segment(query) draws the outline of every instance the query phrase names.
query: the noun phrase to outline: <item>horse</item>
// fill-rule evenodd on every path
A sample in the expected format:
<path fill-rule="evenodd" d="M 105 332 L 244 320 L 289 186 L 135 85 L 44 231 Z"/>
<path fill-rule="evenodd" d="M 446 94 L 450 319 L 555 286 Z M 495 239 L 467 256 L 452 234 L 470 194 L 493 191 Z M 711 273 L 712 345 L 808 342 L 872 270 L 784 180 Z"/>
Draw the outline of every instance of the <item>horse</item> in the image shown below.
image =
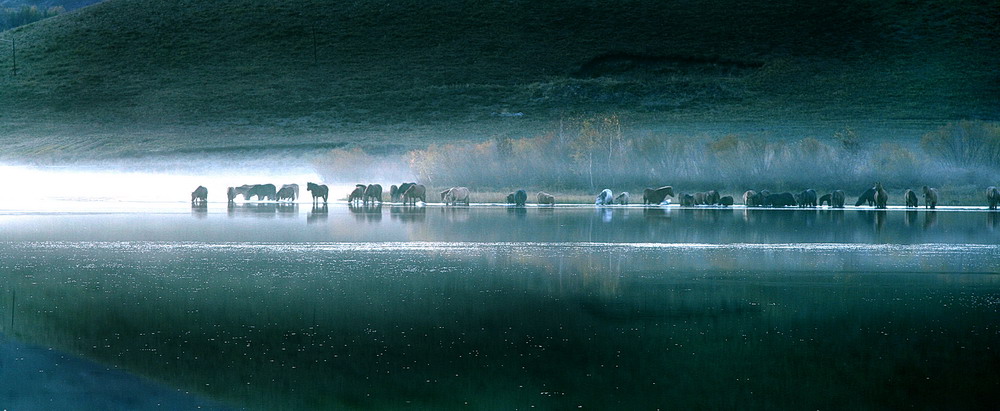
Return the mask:
<path fill-rule="evenodd" d="M 362 184 L 356 184 L 355 188 L 348 197 L 348 202 L 353 204 L 354 203 L 363 201 L 364 197 L 365 189 L 366 191 L 367 186 Z"/>
<path fill-rule="evenodd" d="M 227 191 L 227 195 L 228 203 L 235 203 L 234 199 L 236 198 L 237 194 L 237 192 L 236 187 L 228 187 Z"/>
<path fill-rule="evenodd" d="M 861 205 L 867 202 L 868 205 L 871 206 L 875 205 L 875 193 L 876 191 L 874 187 L 873 187 L 864 191 L 858 199 L 854 207 L 862 206 Z"/>
<path fill-rule="evenodd" d="M 909 208 L 910 207 L 918 207 L 918 200 L 916 195 L 914 191 L 907 189 L 904 193 L 905 206 Z"/>
<path fill-rule="evenodd" d="M 998 206 L 1000 203 L 1000 191 L 995 186 L 991 186 L 986 189 L 986 194 L 988 209 L 993 210 L 997 210 Z"/>
<path fill-rule="evenodd" d="M 399 191 L 399 187 L 394 184 L 390 186 L 390 202 L 398 202 L 399 199 L 401 194 Z"/>
<path fill-rule="evenodd" d="M 694 196 L 690 194 L 682 193 L 679 197 L 681 206 L 687 207 L 694 206 L 695 204 L 695 200 Z"/>
<path fill-rule="evenodd" d="M 307 191 L 310 191 L 312 195 L 314 205 L 317 204 L 319 199 L 322 198 L 323 205 L 328 202 L 329 189 L 328 186 L 321 184 L 317 184 L 310 182 L 307 185 Z"/>
<path fill-rule="evenodd" d="M 627 205 L 629 204 L 630 194 L 627 192 L 623 192 L 621 193 L 615 197 L 615 202 L 622 205 Z"/>
<path fill-rule="evenodd" d="M 875 202 L 875 207 L 879 209 L 883 209 L 887 208 L 888 194 L 884 189 L 880 182 L 876 182 L 875 187 L 875 194 L 874 198 Z"/>
<path fill-rule="evenodd" d="M 614 200 L 612 191 L 609 189 L 604 189 L 600 193 L 595 200 L 595 205 L 608 205 L 613 204 Z"/>
<path fill-rule="evenodd" d="M 417 183 L 402 183 L 398 188 L 396 192 L 396 197 L 391 201 L 396 202 L 397 202 L 401 200 L 403 196 L 404 193 L 412 186 L 416 184 Z"/>
<path fill-rule="evenodd" d="M 191 194 L 191 201 L 192 205 L 196 205 L 207 204 L 207 197 L 208 193 L 207 188 L 202 186 L 198 186 Z"/>
<path fill-rule="evenodd" d="M 747 190 L 743 195 L 744 205 L 748 207 L 757 206 L 761 205 L 756 201 L 758 201 L 757 194 L 754 190 Z"/>
<path fill-rule="evenodd" d="M 672 186 L 663 186 L 655 189 L 648 188 L 643 191 L 643 204 L 661 204 L 664 200 L 668 196 L 674 197 Z"/>
<path fill-rule="evenodd" d="M 796 199 L 799 207 L 817 207 L 817 198 L 815 190 L 811 189 L 806 189 L 799 194 Z"/>
<path fill-rule="evenodd" d="M 923 190 L 925 199 L 925 208 L 935 209 L 938 201 L 938 190 L 935 188 L 930 188 L 927 186 L 922 186 Z"/>
<path fill-rule="evenodd" d="M 452 187 L 440 193 L 442 201 L 447 205 L 451 205 L 459 203 L 464 203 L 465 205 L 469 205 L 469 196 L 470 192 L 468 188 L 464 187 Z"/>
<path fill-rule="evenodd" d="M 279 191 L 287 188 L 291 188 L 292 192 L 291 200 L 294 201 L 299 198 L 300 190 L 299 191 L 299 186 L 300 185 L 292 183 L 294 184 L 284 184 Z"/>
<path fill-rule="evenodd" d="M 382 186 L 379 184 L 370 184 L 365 188 L 363 202 L 366 206 L 370 200 L 373 205 L 376 201 L 382 203 Z"/>
<path fill-rule="evenodd" d="M 825 202 L 827 205 L 832 207 L 833 203 L 832 202 L 832 195 L 833 194 L 829 193 L 820 197 L 818 201 L 818 206 L 823 206 Z"/>
<path fill-rule="evenodd" d="M 293 188 L 287 185 L 286 185 L 276 192 L 277 201 L 287 200 L 294 201 L 296 196 Z"/>
<path fill-rule="evenodd" d="M 786 192 L 778 194 L 771 194 L 766 197 L 764 201 L 764 206 L 775 207 L 796 206 L 797 204 L 794 197 L 791 193 Z"/>
<path fill-rule="evenodd" d="M 845 197 L 846 199 L 845 193 L 841 190 L 835 190 L 831 193 L 832 195 L 831 200 L 831 206 L 834 208 L 843 208 L 845 203 Z"/>
<path fill-rule="evenodd" d="M 407 188 L 407 189 L 403 194 L 403 204 L 405 205 L 412 202 L 414 206 L 418 200 L 422 202 L 426 203 L 426 186 L 419 184 L 413 184 Z"/>
<path fill-rule="evenodd" d="M 706 204 L 709 205 L 714 205 L 719 204 L 720 198 L 720 194 L 715 190 L 709 190 L 706 194 Z"/>
<path fill-rule="evenodd" d="M 276 187 L 272 184 L 258 184 L 250 186 L 244 194 L 244 198 L 247 200 L 255 196 L 258 198 L 258 201 L 268 200 L 272 201 L 276 200 Z"/>
<path fill-rule="evenodd" d="M 538 192 L 536 196 L 537 198 L 537 203 L 540 205 L 550 205 L 555 206 L 555 198 L 553 195 L 543 192 Z"/>
<path fill-rule="evenodd" d="M 513 193 L 509 194 L 507 198 L 509 204 L 513 204 L 516 207 L 521 207 L 525 206 L 527 199 L 527 194 L 525 190 L 519 189 Z"/>

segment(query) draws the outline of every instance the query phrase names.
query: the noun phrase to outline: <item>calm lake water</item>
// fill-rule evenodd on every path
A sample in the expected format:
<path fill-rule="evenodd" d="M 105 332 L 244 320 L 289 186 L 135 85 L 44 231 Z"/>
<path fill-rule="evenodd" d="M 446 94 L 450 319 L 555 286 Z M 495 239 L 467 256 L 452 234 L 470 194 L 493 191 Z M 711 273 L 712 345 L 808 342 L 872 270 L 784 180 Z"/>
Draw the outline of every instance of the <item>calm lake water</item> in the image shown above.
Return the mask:
<path fill-rule="evenodd" d="M 308 205 L 209 205 L 206 209 L 149 204 L 35 212 L 0 211 L 0 332 L 8 338 L 77 355 L 234 408 L 263 409 L 496 409 L 877 408 L 992 409 L 1000 402 L 1000 212 L 966 211 L 777 210 L 577 207 L 510 209 L 502 207 L 390 207 L 355 209 L 339 204 L 316 210 Z"/>

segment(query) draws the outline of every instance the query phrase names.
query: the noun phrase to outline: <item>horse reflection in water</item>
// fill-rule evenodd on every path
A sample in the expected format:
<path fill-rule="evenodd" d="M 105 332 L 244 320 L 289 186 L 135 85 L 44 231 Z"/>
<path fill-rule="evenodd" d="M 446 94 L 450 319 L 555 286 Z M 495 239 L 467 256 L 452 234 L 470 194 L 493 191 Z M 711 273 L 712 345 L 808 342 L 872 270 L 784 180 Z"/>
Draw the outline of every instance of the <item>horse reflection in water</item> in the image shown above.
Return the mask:
<path fill-rule="evenodd" d="M 937 224 L 937 211 L 925 211 L 925 218 L 923 227 L 925 230 L 931 228 Z"/>
<path fill-rule="evenodd" d="M 418 206 L 398 206 L 394 205 L 390 207 L 390 218 L 393 220 L 397 220 L 403 223 L 418 222 L 423 222 L 426 218 L 426 207 Z"/>
<path fill-rule="evenodd" d="M 906 227 L 910 227 L 916 224 L 917 214 L 918 214 L 916 210 L 908 210 L 904 213 L 904 223 Z"/>
<path fill-rule="evenodd" d="M 208 208 L 207 206 L 207 202 L 193 202 L 191 206 L 191 211 L 193 215 L 199 218 L 203 218 L 207 217 Z"/>
<path fill-rule="evenodd" d="M 307 224 L 311 224 L 323 222 L 327 220 L 329 212 L 328 204 L 324 203 L 319 203 L 313 205 L 311 210 L 307 216 Z"/>
<path fill-rule="evenodd" d="M 470 209 L 467 207 L 440 207 L 441 213 L 448 222 L 466 222 L 470 220 Z"/>
<path fill-rule="evenodd" d="M 382 203 L 370 202 L 372 203 L 363 203 L 363 205 L 357 205 L 350 203 L 348 205 L 349 210 L 356 220 L 360 221 L 377 223 L 381 221 L 382 217 Z"/>
<path fill-rule="evenodd" d="M 987 212 L 987 226 L 994 229 L 1000 228 L 1000 213 L 996 212 Z"/>
<path fill-rule="evenodd" d="M 276 206 L 276 210 L 279 216 L 289 218 L 297 216 L 298 212 L 298 205 L 293 203 L 277 203 Z"/>
<path fill-rule="evenodd" d="M 844 209 L 827 209 L 820 211 L 820 216 L 825 218 L 826 222 L 834 223 L 839 225 L 843 222 L 844 216 Z"/>
<path fill-rule="evenodd" d="M 227 214 L 231 217 L 243 215 L 243 216 L 264 217 L 273 217 L 276 215 L 278 208 L 276 203 L 247 203 L 241 204 L 229 203 L 227 207 Z"/>
<path fill-rule="evenodd" d="M 517 206 L 515 207 L 511 207 L 507 208 L 507 213 L 508 215 L 512 215 L 518 218 L 524 218 L 527 214 L 527 210 L 525 207 L 521 206 Z"/>
<path fill-rule="evenodd" d="M 885 222 L 887 218 L 888 212 L 884 209 L 878 209 L 880 210 L 873 211 L 874 215 L 875 225 L 876 232 L 881 232 L 884 226 L 885 226 Z"/>

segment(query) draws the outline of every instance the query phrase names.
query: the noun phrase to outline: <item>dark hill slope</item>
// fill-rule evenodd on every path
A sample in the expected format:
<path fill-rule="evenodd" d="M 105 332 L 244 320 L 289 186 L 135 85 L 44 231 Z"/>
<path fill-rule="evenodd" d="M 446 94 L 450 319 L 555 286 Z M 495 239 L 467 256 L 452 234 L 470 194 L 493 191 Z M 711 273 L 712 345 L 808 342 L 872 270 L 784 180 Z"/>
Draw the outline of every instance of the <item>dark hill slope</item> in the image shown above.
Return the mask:
<path fill-rule="evenodd" d="M 560 116 L 617 111 L 637 126 L 653 127 L 662 122 L 873 120 L 935 120 L 1000 117 L 999 5 L 991 1 L 920 2 L 908 1 L 660 1 L 380 1 L 324 2 L 111 0 L 12 31 L 18 42 L 18 75 L 1 77 L 0 138 L 15 142 L 7 156 L 87 155 L 92 156 L 136 155 L 147 152 L 285 146 L 321 147 L 353 142 L 415 144 L 456 137 L 478 138 L 500 132 L 534 132 Z M 0 68 L 10 68 L 10 55 L 0 55 Z M 496 114 L 525 113 L 514 118 Z"/>

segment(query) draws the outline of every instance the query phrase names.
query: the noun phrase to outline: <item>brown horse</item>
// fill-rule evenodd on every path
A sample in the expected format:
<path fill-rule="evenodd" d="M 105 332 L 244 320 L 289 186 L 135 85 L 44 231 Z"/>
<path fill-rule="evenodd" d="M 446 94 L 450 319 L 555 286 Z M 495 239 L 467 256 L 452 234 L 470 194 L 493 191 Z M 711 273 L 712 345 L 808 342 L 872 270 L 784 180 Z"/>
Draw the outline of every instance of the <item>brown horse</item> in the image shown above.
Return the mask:
<path fill-rule="evenodd" d="M 991 210 L 995 210 L 998 208 L 998 204 L 1000 204 L 1000 191 L 994 186 L 989 186 L 986 191 L 986 195 L 988 207 Z"/>
<path fill-rule="evenodd" d="M 320 197 L 324 205 L 328 202 L 329 189 L 328 186 L 321 184 L 317 184 L 309 182 L 307 185 L 307 191 L 311 192 L 313 199 L 313 205 L 318 204 Z"/>
<path fill-rule="evenodd" d="M 644 190 L 643 195 L 643 204 L 659 204 L 663 202 L 667 196 L 674 197 L 674 192 L 671 186 L 664 186 L 654 189 L 648 188 Z"/>
<path fill-rule="evenodd" d="M 935 188 L 931 188 L 927 186 L 922 186 L 923 190 L 925 199 L 925 208 L 935 209 L 938 201 L 938 190 Z"/>
<path fill-rule="evenodd" d="M 426 203 L 426 187 L 421 184 L 414 184 L 407 189 L 403 194 L 403 205 L 411 204 L 415 205 L 418 200 L 422 202 Z"/>
<path fill-rule="evenodd" d="M 874 189 L 875 189 L 874 202 L 875 200 L 875 208 L 883 209 L 887 208 L 888 197 L 888 193 L 884 189 L 880 182 L 876 182 Z"/>
<path fill-rule="evenodd" d="M 540 205 L 555 205 L 555 198 L 553 195 L 543 192 L 538 192 L 536 196 L 537 198 L 537 203 Z"/>
<path fill-rule="evenodd" d="M 208 193 L 207 188 L 202 186 L 198 186 L 191 194 L 191 202 L 193 205 L 200 204 L 207 204 L 207 197 Z"/>
<path fill-rule="evenodd" d="M 918 200 L 916 195 L 914 191 L 907 189 L 904 193 L 905 207 L 918 207 Z"/>

